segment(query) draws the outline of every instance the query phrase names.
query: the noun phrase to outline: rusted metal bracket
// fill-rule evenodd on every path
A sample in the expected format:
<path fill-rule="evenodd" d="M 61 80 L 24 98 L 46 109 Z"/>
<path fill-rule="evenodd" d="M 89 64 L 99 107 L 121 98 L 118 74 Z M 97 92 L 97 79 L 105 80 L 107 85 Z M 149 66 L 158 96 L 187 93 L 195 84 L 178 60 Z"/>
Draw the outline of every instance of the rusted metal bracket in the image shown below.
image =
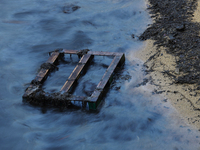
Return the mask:
<path fill-rule="evenodd" d="M 67 106 L 71 104 L 71 101 L 80 101 L 82 102 L 82 106 L 84 107 L 88 104 L 90 110 L 96 110 L 106 92 L 107 92 L 106 88 L 110 85 L 113 79 L 113 74 L 116 70 L 117 67 L 119 67 L 124 64 L 125 60 L 125 56 L 124 53 L 112 52 L 97 52 L 89 51 L 88 49 L 80 50 L 70 50 L 64 49 L 57 51 L 51 52 L 50 56 L 46 63 L 44 63 L 41 67 L 39 72 L 28 88 L 26 90 L 23 96 L 23 99 L 31 103 L 43 104 L 59 106 Z M 110 65 L 107 69 L 99 83 L 93 93 L 90 97 L 78 96 L 76 96 L 69 94 L 74 85 L 77 81 L 85 69 L 90 63 L 92 60 L 94 56 L 113 56 L 113 59 Z M 63 57 L 66 54 L 71 54 L 69 55 L 75 54 L 79 56 L 81 58 L 77 65 L 61 89 L 60 92 L 56 93 L 49 93 L 42 90 L 42 85 L 51 71 L 56 68 L 56 62 L 57 62 L 59 58 Z"/>

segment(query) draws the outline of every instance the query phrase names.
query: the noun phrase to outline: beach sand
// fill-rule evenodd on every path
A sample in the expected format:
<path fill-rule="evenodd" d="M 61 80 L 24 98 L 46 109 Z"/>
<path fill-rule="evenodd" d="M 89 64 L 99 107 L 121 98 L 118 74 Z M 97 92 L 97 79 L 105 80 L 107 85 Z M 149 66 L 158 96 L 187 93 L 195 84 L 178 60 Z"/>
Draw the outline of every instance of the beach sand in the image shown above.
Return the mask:
<path fill-rule="evenodd" d="M 191 125 L 198 129 L 200 128 L 200 111 L 194 109 L 194 107 L 198 109 L 200 109 L 200 100 L 199 102 L 200 96 L 194 96 L 195 93 L 190 90 L 194 88 L 194 85 L 184 84 L 186 85 L 181 85 L 173 84 L 173 80 L 168 76 L 163 74 L 163 72 L 168 71 L 175 72 L 179 75 L 179 71 L 176 69 L 176 65 L 175 60 L 178 59 L 171 55 L 172 54 L 167 54 L 163 47 L 159 49 L 161 51 L 159 56 L 154 61 L 150 61 L 144 64 L 149 68 L 150 68 L 151 66 L 154 71 L 147 73 L 146 77 L 150 79 L 150 84 L 147 84 L 148 88 L 151 88 L 155 93 L 160 94 L 165 97 L 180 114 L 181 118 L 185 120 L 186 123 Z M 153 45 L 154 41 L 152 40 L 147 40 L 144 48 L 134 54 L 135 56 L 145 62 L 150 58 L 148 57 L 154 55 L 157 51 L 155 46 Z"/>
<path fill-rule="evenodd" d="M 138 51 L 134 53 L 134 56 L 140 59 L 144 62 L 144 66 L 147 68 L 147 72 L 146 76 L 149 80 L 148 84 L 145 85 L 149 88 L 154 91 L 154 93 L 158 94 L 164 97 L 168 101 L 170 102 L 173 107 L 177 110 L 180 115 L 180 117 L 184 120 L 186 124 L 190 125 L 195 128 L 200 130 L 200 88 L 196 88 L 200 85 L 194 84 L 176 84 L 174 79 L 184 74 L 177 68 L 177 61 L 180 57 L 167 53 L 169 47 L 165 47 L 161 46 L 159 48 L 156 44 L 154 45 L 155 40 L 152 40 L 152 38 L 148 38 L 145 41 L 145 46 Z M 198 0 L 198 5 L 193 15 L 192 22 L 196 22 L 200 23 L 200 0 Z M 153 55 L 157 56 L 150 60 Z M 167 74 L 170 73 L 170 75 Z"/>

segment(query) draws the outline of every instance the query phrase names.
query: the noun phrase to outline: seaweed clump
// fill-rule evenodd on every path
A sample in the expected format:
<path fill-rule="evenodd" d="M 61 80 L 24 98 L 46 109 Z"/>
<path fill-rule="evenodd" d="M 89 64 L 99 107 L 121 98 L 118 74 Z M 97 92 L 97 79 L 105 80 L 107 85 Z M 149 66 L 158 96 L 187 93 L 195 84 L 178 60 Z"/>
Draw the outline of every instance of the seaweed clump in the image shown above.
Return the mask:
<path fill-rule="evenodd" d="M 138 38 L 141 40 L 145 40 L 150 39 L 155 40 L 154 46 L 155 44 L 157 47 L 157 53 L 159 53 L 159 47 L 165 47 L 166 51 L 170 54 L 177 57 L 176 64 L 179 71 L 182 74 L 178 76 L 167 74 L 175 79 L 173 83 L 182 84 L 195 84 L 200 85 L 200 43 L 200 38 L 199 34 L 200 24 L 192 21 L 193 14 L 197 6 L 197 0 L 149 0 L 150 5 L 148 9 L 150 12 L 151 16 L 154 20 L 154 22 L 151 26 L 147 28 L 143 34 Z M 160 55 L 156 54 L 146 61 L 153 60 Z"/>
<path fill-rule="evenodd" d="M 58 108 L 63 107 L 69 107 L 71 104 L 71 102 L 66 99 L 72 98 L 71 97 L 71 95 L 67 93 L 56 92 L 54 93 L 45 92 L 42 88 L 35 87 L 35 91 L 33 86 L 33 90 L 34 90 L 31 94 L 24 96 L 23 97 L 24 101 L 29 102 L 30 104 L 42 106 L 49 106 L 60 107 Z"/>

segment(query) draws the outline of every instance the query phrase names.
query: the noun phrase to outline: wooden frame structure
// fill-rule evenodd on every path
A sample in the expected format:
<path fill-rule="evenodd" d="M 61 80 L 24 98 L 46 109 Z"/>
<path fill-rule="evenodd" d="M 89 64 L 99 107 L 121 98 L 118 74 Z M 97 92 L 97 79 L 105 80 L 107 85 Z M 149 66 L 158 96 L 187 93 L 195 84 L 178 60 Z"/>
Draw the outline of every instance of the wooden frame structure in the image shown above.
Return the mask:
<path fill-rule="evenodd" d="M 81 56 L 82 56 L 80 60 L 65 83 L 64 84 L 60 91 L 60 93 L 69 93 L 70 90 L 74 85 L 79 78 L 82 73 L 90 63 L 94 56 L 112 56 L 114 57 L 111 63 L 107 69 L 99 83 L 90 97 L 78 96 L 70 95 L 70 94 L 65 98 L 61 100 L 64 101 L 69 101 L 67 102 L 76 101 L 80 101 L 82 102 L 82 106 L 85 107 L 88 103 L 90 111 L 91 110 L 96 110 L 101 101 L 102 98 L 105 93 L 106 95 L 106 87 L 108 87 L 111 83 L 113 79 L 113 74 L 117 67 L 119 67 L 124 64 L 125 60 L 125 56 L 124 53 L 112 52 L 97 52 L 81 50 L 72 50 L 62 49 L 64 50 L 56 51 L 52 52 L 49 58 L 45 64 L 47 64 L 51 67 L 45 67 L 41 68 L 39 72 L 28 88 L 26 90 L 22 98 L 28 100 L 29 96 L 35 91 L 36 91 L 41 88 L 42 85 L 47 78 L 52 69 L 51 65 L 55 67 L 57 60 L 65 55 L 63 54 L 71 54 L 69 55 L 75 54 Z M 47 100 L 48 102 L 48 97 Z"/>

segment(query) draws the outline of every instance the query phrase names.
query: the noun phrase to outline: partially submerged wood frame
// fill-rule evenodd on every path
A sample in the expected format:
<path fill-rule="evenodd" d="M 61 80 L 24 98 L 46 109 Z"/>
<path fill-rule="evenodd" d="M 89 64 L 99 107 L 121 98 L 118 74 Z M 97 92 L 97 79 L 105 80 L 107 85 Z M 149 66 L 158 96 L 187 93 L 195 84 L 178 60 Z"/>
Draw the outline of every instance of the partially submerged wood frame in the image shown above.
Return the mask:
<path fill-rule="evenodd" d="M 91 110 L 96 110 L 101 101 L 102 98 L 105 93 L 106 95 L 106 87 L 108 87 L 111 83 L 113 79 L 113 74 L 117 67 L 120 67 L 125 61 L 125 57 L 124 53 L 114 52 L 99 52 L 87 51 L 83 53 L 82 52 L 84 51 L 62 49 L 64 50 L 58 51 L 56 51 L 52 52 L 49 58 L 46 63 L 47 64 L 51 64 L 49 65 L 55 66 L 59 58 L 64 56 L 64 54 L 75 54 L 80 55 L 82 56 L 80 60 L 75 68 L 63 86 L 60 91 L 60 93 L 69 93 L 71 89 L 79 78 L 81 74 L 89 64 L 91 60 L 92 60 L 94 56 L 112 56 L 114 57 L 111 63 L 107 69 L 99 83 L 90 97 L 69 95 L 65 98 L 58 101 L 62 102 L 69 101 L 67 102 L 76 101 L 80 101 L 82 102 L 82 106 L 85 107 L 88 103 L 90 111 Z M 48 68 L 41 68 L 39 72 L 28 88 L 26 90 L 23 96 L 24 99 L 28 99 L 31 94 L 38 89 L 41 88 L 42 85 L 47 78 L 52 69 Z"/>

